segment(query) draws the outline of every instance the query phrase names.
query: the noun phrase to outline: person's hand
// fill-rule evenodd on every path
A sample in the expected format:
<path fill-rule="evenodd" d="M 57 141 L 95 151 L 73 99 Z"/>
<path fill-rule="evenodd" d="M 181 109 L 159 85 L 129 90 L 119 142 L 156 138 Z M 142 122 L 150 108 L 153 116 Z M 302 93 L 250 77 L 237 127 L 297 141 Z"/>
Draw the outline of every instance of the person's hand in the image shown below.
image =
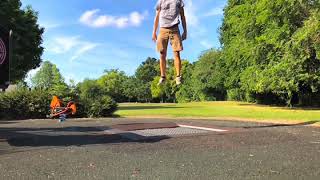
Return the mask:
<path fill-rule="evenodd" d="M 186 40 L 187 38 L 187 32 L 184 32 L 182 35 L 182 41 Z"/>
<path fill-rule="evenodd" d="M 153 33 L 152 38 L 152 39 L 155 43 L 157 40 L 157 34 L 155 33 Z"/>

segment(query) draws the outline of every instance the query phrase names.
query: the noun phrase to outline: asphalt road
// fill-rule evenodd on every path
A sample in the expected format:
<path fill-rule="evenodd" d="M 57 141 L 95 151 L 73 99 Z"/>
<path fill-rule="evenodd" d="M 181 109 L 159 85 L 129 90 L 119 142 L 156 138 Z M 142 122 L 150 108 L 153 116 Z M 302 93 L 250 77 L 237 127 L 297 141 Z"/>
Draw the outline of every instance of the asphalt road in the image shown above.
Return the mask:
<path fill-rule="evenodd" d="M 156 119 L 150 120 L 128 119 L 107 119 L 93 120 L 87 119 L 85 120 L 70 120 L 65 123 L 61 123 L 51 120 L 0 121 L 0 179 L 125 179 L 162 179 L 166 180 L 177 179 L 185 180 L 190 179 L 286 179 L 290 180 L 299 179 L 320 179 L 320 129 L 315 127 L 300 125 L 290 126 L 240 122 L 199 120 L 184 120 Z M 107 134 L 103 131 L 116 124 L 135 123 L 154 123 L 157 122 L 175 122 L 206 127 L 214 127 L 228 130 L 228 132 L 220 133 L 215 133 L 159 138 L 152 140 L 134 141 L 115 134 Z"/>

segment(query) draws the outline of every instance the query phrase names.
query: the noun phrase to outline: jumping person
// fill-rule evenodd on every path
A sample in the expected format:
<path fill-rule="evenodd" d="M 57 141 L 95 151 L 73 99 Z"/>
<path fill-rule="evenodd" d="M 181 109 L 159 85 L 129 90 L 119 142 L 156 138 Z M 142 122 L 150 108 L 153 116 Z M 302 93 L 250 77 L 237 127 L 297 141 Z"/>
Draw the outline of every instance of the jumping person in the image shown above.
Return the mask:
<path fill-rule="evenodd" d="M 182 41 L 187 40 L 187 28 L 186 19 L 184 13 L 184 4 L 183 0 L 158 0 L 156 7 L 156 14 L 155 18 L 152 38 L 157 44 L 157 50 L 160 54 L 160 65 L 161 77 L 158 84 L 159 85 L 163 84 L 166 80 L 166 65 L 167 49 L 169 40 L 174 53 L 174 61 L 176 72 L 176 84 L 179 85 L 181 84 L 181 62 L 180 53 L 183 49 Z M 182 25 L 184 31 L 181 38 L 179 27 L 180 20 L 181 16 Z M 159 25 L 160 27 L 159 35 L 157 38 L 157 32 Z"/>

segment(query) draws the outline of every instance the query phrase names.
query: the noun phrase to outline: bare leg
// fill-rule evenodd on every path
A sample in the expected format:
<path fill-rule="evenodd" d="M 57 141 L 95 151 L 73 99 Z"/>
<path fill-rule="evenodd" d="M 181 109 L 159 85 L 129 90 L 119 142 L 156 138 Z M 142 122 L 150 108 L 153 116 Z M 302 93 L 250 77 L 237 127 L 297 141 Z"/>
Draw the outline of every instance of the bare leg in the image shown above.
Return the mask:
<path fill-rule="evenodd" d="M 181 63 L 180 52 L 176 51 L 175 53 L 174 51 L 174 61 L 176 72 L 176 76 L 179 77 L 181 76 Z"/>
<path fill-rule="evenodd" d="M 166 77 L 166 59 L 167 53 L 165 52 L 161 52 L 160 55 L 160 65 L 161 77 Z"/>

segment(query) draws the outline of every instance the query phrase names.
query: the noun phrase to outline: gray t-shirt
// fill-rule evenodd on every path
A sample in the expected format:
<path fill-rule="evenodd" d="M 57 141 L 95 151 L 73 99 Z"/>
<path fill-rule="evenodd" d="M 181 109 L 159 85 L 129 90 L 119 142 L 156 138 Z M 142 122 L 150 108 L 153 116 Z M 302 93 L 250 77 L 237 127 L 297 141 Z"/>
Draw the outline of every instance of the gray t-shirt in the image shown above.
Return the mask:
<path fill-rule="evenodd" d="M 160 17 L 159 21 L 160 27 L 162 27 L 166 28 L 171 27 L 180 23 L 180 19 L 179 21 L 180 15 L 180 11 L 183 6 L 184 8 L 184 4 L 183 0 L 158 0 L 156 7 L 156 10 L 160 10 Z"/>

